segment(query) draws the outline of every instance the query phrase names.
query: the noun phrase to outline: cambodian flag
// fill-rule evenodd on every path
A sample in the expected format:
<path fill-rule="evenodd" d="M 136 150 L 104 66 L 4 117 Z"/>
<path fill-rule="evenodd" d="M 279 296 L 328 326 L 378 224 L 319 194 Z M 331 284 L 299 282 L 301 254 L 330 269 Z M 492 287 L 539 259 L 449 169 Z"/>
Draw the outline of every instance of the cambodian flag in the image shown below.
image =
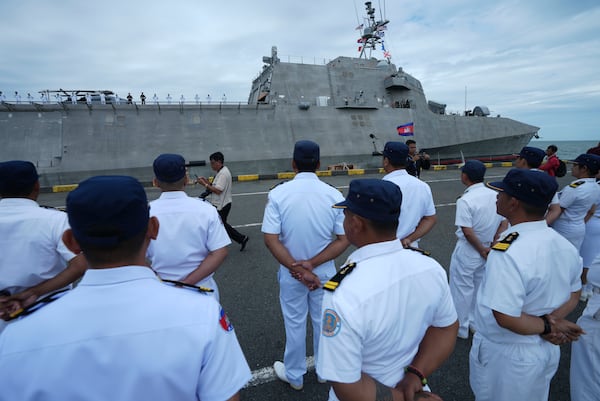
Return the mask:
<path fill-rule="evenodd" d="M 398 134 L 401 136 L 414 136 L 414 124 L 415 123 L 412 122 L 405 124 L 397 127 Z"/>

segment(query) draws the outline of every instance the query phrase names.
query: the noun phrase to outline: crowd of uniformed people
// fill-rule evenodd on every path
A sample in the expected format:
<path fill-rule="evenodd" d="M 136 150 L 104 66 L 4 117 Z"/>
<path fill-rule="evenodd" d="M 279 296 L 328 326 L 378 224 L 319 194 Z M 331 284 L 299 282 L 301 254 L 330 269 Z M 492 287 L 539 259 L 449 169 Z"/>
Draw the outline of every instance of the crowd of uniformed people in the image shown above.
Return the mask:
<path fill-rule="evenodd" d="M 473 338 L 469 359 L 469 381 L 476 400 L 548 400 L 550 381 L 558 369 L 560 345 L 573 342 L 570 368 L 571 400 L 578 401 L 599 400 L 600 388 L 600 155 L 596 147 L 572 161 L 573 182 L 559 190 L 553 169 L 547 165 L 555 151 L 524 146 L 513 167 L 500 182 L 485 182 L 486 165 L 470 159 L 459 168 L 464 191 L 456 204 L 456 242 L 448 273 L 418 243 L 437 223 L 430 185 L 419 179 L 415 143 L 386 142 L 383 152 L 383 179 L 352 179 L 346 196 L 316 176 L 321 163 L 318 143 L 301 139 L 291 151 L 295 177 L 270 189 L 261 228 L 266 246 L 278 264 L 279 296 L 286 334 L 283 360 L 274 362 L 273 373 L 295 391 L 305 386 L 307 317 L 311 318 L 317 381 L 331 384 L 329 400 L 398 400 L 441 399 L 429 389 L 427 379 L 453 352 L 457 339 Z M 220 204 L 189 196 L 185 191 L 189 181 L 183 156 L 163 153 L 154 160 L 154 183 L 162 195 L 149 203 L 144 188 L 134 177 L 98 176 L 84 180 L 67 196 L 66 213 L 38 206 L 39 176 L 31 161 L 0 161 L 0 400 L 239 400 L 239 391 L 252 376 L 232 325 L 219 302 L 219 293 L 213 274 L 226 259 L 231 237 L 245 247 L 249 238 L 226 227 L 231 198 Z M 216 195 L 232 190 L 230 179 L 198 181 Z M 588 303 L 576 324 L 566 318 L 582 299 Z M 335 267 L 335 261 L 351 244 L 354 248 L 343 265 Z"/>

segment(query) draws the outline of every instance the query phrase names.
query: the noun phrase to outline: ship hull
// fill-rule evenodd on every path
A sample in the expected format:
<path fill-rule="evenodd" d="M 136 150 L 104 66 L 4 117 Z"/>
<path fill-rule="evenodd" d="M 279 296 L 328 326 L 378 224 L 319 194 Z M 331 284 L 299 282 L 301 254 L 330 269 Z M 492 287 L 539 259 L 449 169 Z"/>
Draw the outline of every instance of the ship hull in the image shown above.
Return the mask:
<path fill-rule="evenodd" d="M 71 184 L 97 174 L 128 174 L 144 181 L 152 179 L 152 160 L 161 153 L 180 153 L 190 162 L 205 163 L 212 152 L 222 151 L 226 162 L 234 174 L 269 174 L 291 170 L 291 154 L 295 141 L 306 139 L 319 143 L 321 150 L 321 169 L 344 164 L 359 168 L 381 167 L 381 156 L 373 156 L 389 141 L 406 141 L 397 132 L 397 126 L 413 122 L 415 139 L 420 149 L 426 149 L 435 163 L 450 159 L 475 158 L 491 159 L 518 152 L 540 128 L 507 118 L 451 115 L 435 113 L 429 107 L 419 81 L 391 64 L 383 64 L 379 61 L 340 57 L 324 65 L 311 65 L 279 62 L 275 52 L 254 82 L 247 103 L 175 104 L 73 104 L 67 103 L 41 104 L 0 104 L 0 160 L 20 159 L 33 161 L 41 174 L 42 185 Z M 205 175 L 209 173 L 208 167 L 194 168 L 191 174 Z"/>

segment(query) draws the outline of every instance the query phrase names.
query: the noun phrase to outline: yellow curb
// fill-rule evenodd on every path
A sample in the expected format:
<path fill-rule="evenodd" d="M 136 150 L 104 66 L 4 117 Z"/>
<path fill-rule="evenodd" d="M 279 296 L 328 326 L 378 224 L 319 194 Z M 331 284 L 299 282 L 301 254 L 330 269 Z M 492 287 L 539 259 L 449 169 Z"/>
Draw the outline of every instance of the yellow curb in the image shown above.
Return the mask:
<path fill-rule="evenodd" d="M 445 165 L 435 165 L 433 166 L 434 170 L 434 171 L 447 170 L 447 166 Z"/>
<path fill-rule="evenodd" d="M 350 169 L 346 171 L 348 171 L 348 175 L 363 175 L 365 174 L 365 170 L 363 169 Z"/>
<path fill-rule="evenodd" d="M 316 172 L 317 176 L 332 176 L 332 171 L 330 170 L 325 170 L 323 171 L 318 171 Z"/>
<path fill-rule="evenodd" d="M 484 166 L 487 168 L 491 168 L 493 167 L 493 163 L 489 162 L 488 163 L 484 163 Z"/>
<path fill-rule="evenodd" d="M 72 191 L 78 187 L 78 184 L 71 184 L 67 185 L 56 185 L 52 187 L 52 192 L 56 193 L 59 192 L 68 192 Z"/>
<path fill-rule="evenodd" d="M 237 177 L 238 181 L 255 181 L 259 180 L 259 175 L 257 174 L 251 174 L 247 175 L 238 175 Z"/>
<path fill-rule="evenodd" d="M 294 178 L 296 174 L 293 172 L 279 172 L 281 173 L 277 173 L 277 178 L 280 179 L 290 179 Z"/>
<path fill-rule="evenodd" d="M 501 165 L 503 167 L 512 167 L 513 165 L 513 163 L 511 162 L 502 162 Z"/>

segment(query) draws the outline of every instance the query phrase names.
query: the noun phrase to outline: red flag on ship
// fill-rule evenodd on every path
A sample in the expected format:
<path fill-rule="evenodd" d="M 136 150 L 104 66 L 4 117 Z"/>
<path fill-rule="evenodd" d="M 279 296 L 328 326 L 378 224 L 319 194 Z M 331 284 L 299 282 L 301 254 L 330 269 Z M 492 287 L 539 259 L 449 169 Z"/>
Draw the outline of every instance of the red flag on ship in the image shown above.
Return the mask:
<path fill-rule="evenodd" d="M 414 136 L 414 124 L 415 123 L 412 122 L 405 124 L 397 127 L 398 134 L 401 136 Z"/>

